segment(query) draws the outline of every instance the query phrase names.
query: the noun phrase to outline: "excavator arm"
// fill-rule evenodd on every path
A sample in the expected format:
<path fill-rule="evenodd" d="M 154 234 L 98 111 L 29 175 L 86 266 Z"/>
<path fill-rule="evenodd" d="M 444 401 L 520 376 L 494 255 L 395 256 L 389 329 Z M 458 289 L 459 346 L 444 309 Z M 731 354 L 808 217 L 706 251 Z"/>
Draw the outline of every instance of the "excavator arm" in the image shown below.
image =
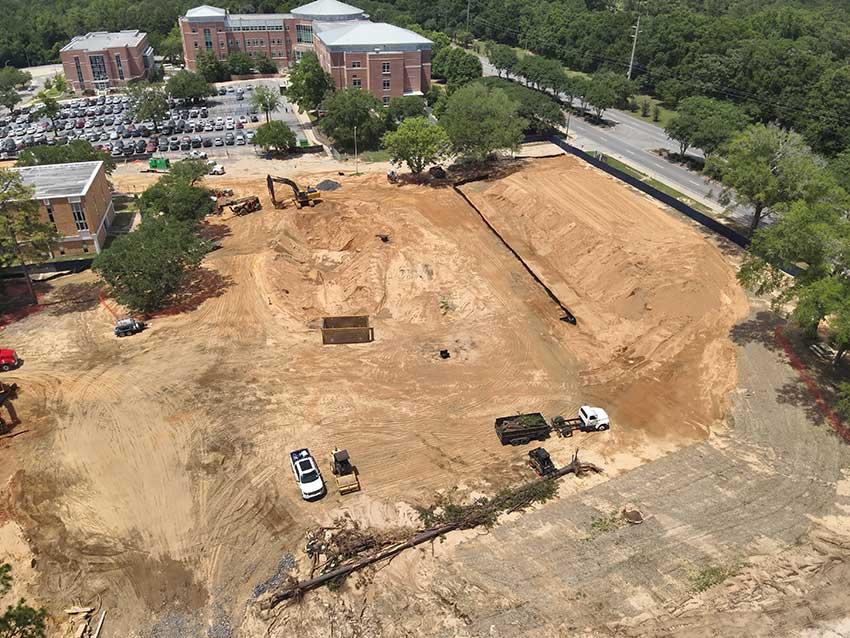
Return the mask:
<path fill-rule="evenodd" d="M 274 184 L 276 183 L 288 186 L 292 189 L 297 209 L 307 205 L 314 205 L 314 200 L 318 199 L 318 192 L 313 189 L 308 189 L 307 191 L 301 190 L 295 182 L 287 178 L 267 175 L 267 185 L 272 202 L 275 208 L 284 208 L 285 201 L 276 199 Z"/>

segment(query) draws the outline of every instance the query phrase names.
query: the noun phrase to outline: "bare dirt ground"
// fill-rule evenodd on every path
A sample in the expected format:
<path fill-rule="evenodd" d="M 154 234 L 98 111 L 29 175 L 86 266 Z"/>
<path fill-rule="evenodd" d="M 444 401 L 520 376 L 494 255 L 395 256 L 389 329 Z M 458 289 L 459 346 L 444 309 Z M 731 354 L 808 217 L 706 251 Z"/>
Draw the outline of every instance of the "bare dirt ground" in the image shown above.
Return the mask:
<path fill-rule="evenodd" d="M 777 543 L 798 532 L 806 492 L 796 482 L 758 485 L 737 475 L 752 465 L 743 451 L 729 469 L 708 433 L 723 420 L 738 371 L 729 329 L 746 313 L 746 300 L 734 280 L 734 267 L 717 246 L 675 215 L 569 158 L 530 161 L 505 178 L 466 186 L 464 191 L 579 318 L 578 327 L 559 322 L 559 309 L 467 203 L 449 188 L 387 185 L 382 175 L 340 176 L 319 161 L 297 179 L 306 185 L 329 177 L 343 184 L 314 209 L 272 210 L 257 162 L 234 166 L 213 184 L 261 196 L 265 210 L 243 217 L 211 218 L 209 230 L 223 245 L 204 261 L 206 293 L 184 304 L 182 312 L 154 318 L 148 331 L 123 341 L 111 337 L 112 315 L 97 301 L 97 283 L 90 273 L 46 283 L 46 310 L 6 327 L 1 335 L 27 362 L 10 377 L 24 388 L 16 406 L 28 432 L 0 442 L 0 479 L 6 487 L 0 521 L 14 521 L 36 562 L 27 590 L 57 611 L 75 601 L 109 608 L 108 636 L 247 636 L 272 635 L 363 635 L 520 635 L 534 627 L 558 636 L 566 612 L 576 609 L 578 627 L 593 627 L 638 614 L 684 592 L 685 568 L 658 568 L 637 584 L 611 578 L 629 545 L 617 535 L 638 531 L 645 540 L 630 551 L 652 551 L 660 563 L 691 545 L 722 559 L 750 537 L 740 530 L 716 550 L 675 506 L 698 510 L 699 496 L 711 485 L 719 508 L 735 486 L 762 494 L 790 486 L 797 508 L 793 521 L 778 518 Z M 491 535 L 464 534 L 392 561 L 363 592 L 352 581 L 339 596 L 321 592 L 270 620 L 245 608 L 268 578 L 294 568 L 287 556 L 299 557 L 305 528 L 346 511 L 376 526 L 414 523 L 410 504 L 427 503 L 437 489 L 487 492 L 529 476 L 521 450 L 501 447 L 492 432 L 493 417 L 528 410 L 569 414 L 585 401 L 609 406 L 616 426 L 610 433 L 581 437 L 582 456 L 606 467 L 609 475 L 563 485 L 559 499 L 525 516 L 513 515 Z M 313 505 L 300 501 L 286 459 L 288 450 L 307 445 L 317 454 L 328 479 L 326 455 L 335 444 L 349 449 L 360 471 L 364 491 L 341 499 L 334 491 Z M 601 534 L 595 563 L 578 543 L 597 513 L 621 505 L 626 498 L 642 503 L 656 517 L 643 526 Z M 370 345 L 323 347 L 317 328 L 323 315 L 370 314 L 377 340 Z M 568 581 L 577 560 L 609 598 L 600 602 L 563 585 L 549 592 L 552 574 Z M 123 169 L 114 175 L 118 190 L 141 189 L 155 177 Z M 825 511 L 839 458 L 827 478 L 803 482 L 823 488 L 811 502 Z M 558 463 L 566 461 L 576 442 L 557 438 L 546 443 Z M 541 593 L 543 611 L 528 602 L 525 590 Z M 627 608 L 609 602 L 625 591 L 632 602 Z M 686 470 L 688 492 L 670 488 Z M 731 478 L 718 487 L 712 473 Z M 766 499 L 763 520 L 773 517 Z"/>

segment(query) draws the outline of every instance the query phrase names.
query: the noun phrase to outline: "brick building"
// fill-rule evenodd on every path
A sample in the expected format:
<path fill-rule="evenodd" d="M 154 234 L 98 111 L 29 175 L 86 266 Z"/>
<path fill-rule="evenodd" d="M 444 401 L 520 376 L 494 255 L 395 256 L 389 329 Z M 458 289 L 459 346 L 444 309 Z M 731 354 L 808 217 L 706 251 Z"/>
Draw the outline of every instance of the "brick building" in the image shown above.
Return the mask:
<path fill-rule="evenodd" d="M 32 187 L 40 208 L 41 221 L 52 223 L 57 230 L 59 237 L 55 251 L 60 255 L 70 255 L 100 252 L 106 239 L 107 231 L 114 217 L 112 194 L 102 161 L 71 163 L 14 168 L 21 176 L 24 183 Z"/>
<path fill-rule="evenodd" d="M 317 0 L 285 14 L 232 14 L 223 9 L 206 5 L 189 10 L 179 21 L 186 65 L 191 70 L 196 69 L 198 55 L 209 52 L 224 61 L 231 52 L 241 51 L 253 56 L 266 55 L 280 69 L 296 62 L 305 51 L 315 51 L 322 65 L 333 77 L 337 87 L 354 86 L 369 91 L 386 102 L 392 97 L 426 92 L 430 86 L 431 70 L 431 42 L 414 32 L 384 23 L 372 23 L 361 9 L 335 0 Z"/>
<path fill-rule="evenodd" d="M 64 47 L 59 51 L 66 79 L 76 92 L 100 90 L 121 86 L 132 80 L 145 77 L 154 65 L 154 52 L 148 43 L 147 34 L 136 30 L 127 30 L 118 32 L 91 32 L 83 36 L 76 36 Z"/>

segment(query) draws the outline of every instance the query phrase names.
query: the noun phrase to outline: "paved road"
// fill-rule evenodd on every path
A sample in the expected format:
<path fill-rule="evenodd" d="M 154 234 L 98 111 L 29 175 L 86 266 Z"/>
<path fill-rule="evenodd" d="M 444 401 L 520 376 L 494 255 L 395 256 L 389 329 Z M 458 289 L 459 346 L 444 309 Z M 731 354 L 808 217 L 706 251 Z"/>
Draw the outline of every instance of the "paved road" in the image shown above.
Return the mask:
<path fill-rule="evenodd" d="M 612 125 L 608 126 L 591 125 L 580 117 L 571 116 L 569 126 L 573 144 L 587 151 L 599 151 L 617 158 L 638 170 L 665 183 L 720 213 L 724 213 L 739 221 L 746 221 L 747 213 L 742 210 L 728 211 L 716 200 L 721 188 L 719 184 L 681 166 L 667 161 L 652 151 L 660 149 L 678 152 L 678 145 L 670 140 L 661 128 L 617 109 L 607 109 L 604 118 Z M 487 58 L 479 55 L 485 76 L 494 76 L 498 74 Z M 704 157 L 699 149 L 692 149 L 689 154 L 695 157 Z"/>

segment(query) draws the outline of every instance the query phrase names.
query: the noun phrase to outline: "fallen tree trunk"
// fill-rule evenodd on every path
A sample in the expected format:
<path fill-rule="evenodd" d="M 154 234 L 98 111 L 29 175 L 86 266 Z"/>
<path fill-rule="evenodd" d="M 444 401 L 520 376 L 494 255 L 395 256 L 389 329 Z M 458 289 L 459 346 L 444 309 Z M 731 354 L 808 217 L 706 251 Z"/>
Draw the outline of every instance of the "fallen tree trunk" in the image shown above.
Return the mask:
<path fill-rule="evenodd" d="M 275 593 L 261 603 L 261 609 L 271 610 L 284 601 L 299 598 L 305 593 L 333 581 L 347 576 L 354 572 L 381 561 L 392 558 L 405 550 L 434 539 L 447 533 L 458 529 L 474 527 L 475 523 L 470 524 L 470 519 L 461 518 L 454 521 L 419 532 L 405 542 L 394 545 L 375 554 L 340 567 L 304 581 L 298 582 L 290 587 Z M 524 484 L 516 489 L 517 493 L 527 487 L 558 479 L 570 474 L 580 476 L 588 472 L 601 473 L 603 469 L 593 464 L 579 461 L 577 450 L 570 464 L 559 469 L 552 474 L 533 482 Z M 517 503 L 508 508 L 500 508 L 497 512 L 515 511 L 529 505 L 529 503 Z M 482 507 L 495 508 L 492 501 Z"/>

